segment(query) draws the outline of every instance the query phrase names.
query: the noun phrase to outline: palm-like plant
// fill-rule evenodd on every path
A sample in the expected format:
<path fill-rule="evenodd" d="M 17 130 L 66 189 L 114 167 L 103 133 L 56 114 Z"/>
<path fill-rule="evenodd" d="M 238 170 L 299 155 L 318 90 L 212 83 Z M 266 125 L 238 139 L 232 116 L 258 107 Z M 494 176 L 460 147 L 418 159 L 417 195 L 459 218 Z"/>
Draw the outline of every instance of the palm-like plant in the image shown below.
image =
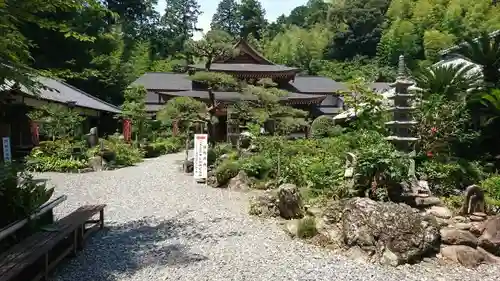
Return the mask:
<path fill-rule="evenodd" d="M 423 98 L 425 98 L 432 94 L 438 93 L 443 95 L 450 100 L 456 100 L 459 98 L 464 98 L 467 92 L 472 89 L 476 88 L 480 85 L 481 79 L 481 73 L 474 70 L 475 65 L 459 64 L 451 64 L 447 65 L 436 65 L 426 68 L 421 69 L 419 73 L 415 77 L 416 84 L 422 90 Z"/>
<path fill-rule="evenodd" d="M 489 124 L 495 120 L 500 116 L 500 90 L 496 89 L 495 89 L 490 92 L 482 95 L 481 98 L 481 102 L 485 107 L 487 113 L 486 115 L 487 119 L 485 123 L 485 124 Z"/>
<path fill-rule="evenodd" d="M 465 43 L 456 52 L 474 63 L 482 66 L 482 71 L 485 83 L 491 87 L 498 86 L 500 79 L 500 33 L 490 34 L 486 33 L 482 33 L 481 36 L 475 39 L 467 39 Z"/>

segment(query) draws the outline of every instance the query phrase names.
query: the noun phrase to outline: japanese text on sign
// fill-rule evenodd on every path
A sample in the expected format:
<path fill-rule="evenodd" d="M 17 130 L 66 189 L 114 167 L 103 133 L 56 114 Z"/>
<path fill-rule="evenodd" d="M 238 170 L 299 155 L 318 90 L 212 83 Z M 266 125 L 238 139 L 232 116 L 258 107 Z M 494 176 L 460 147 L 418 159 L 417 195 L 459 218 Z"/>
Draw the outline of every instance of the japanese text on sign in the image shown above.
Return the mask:
<path fill-rule="evenodd" d="M 10 138 L 8 137 L 4 137 L 2 138 L 3 144 L 3 154 L 4 160 L 5 162 L 9 162 L 12 160 L 11 153 L 11 149 Z"/>
<path fill-rule="evenodd" d="M 195 179 L 207 179 L 207 170 L 208 166 L 207 162 L 208 152 L 208 134 L 195 134 L 194 139 L 194 169 L 193 173 Z"/>

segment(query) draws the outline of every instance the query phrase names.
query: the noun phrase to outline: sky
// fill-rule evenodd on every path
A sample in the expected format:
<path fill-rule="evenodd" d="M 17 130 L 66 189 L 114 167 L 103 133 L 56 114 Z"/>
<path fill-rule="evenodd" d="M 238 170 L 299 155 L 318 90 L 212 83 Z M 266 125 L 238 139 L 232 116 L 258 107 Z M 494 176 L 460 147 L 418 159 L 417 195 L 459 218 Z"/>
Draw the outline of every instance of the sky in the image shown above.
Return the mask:
<path fill-rule="evenodd" d="M 295 7 L 306 4 L 307 0 L 260 0 L 261 3 L 266 12 L 266 18 L 271 22 L 275 20 L 278 17 L 283 14 L 288 15 Z M 216 10 L 220 0 L 198 0 L 198 4 L 201 6 L 201 10 L 203 14 L 199 16 L 198 23 L 198 27 L 202 28 L 205 32 L 209 30 L 212 17 Z M 159 0 L 157 10 L 163 14 L 167 0 Z M 202 35 L 202 33 L 194 34 L 194 39 L 199 39 Z"/>

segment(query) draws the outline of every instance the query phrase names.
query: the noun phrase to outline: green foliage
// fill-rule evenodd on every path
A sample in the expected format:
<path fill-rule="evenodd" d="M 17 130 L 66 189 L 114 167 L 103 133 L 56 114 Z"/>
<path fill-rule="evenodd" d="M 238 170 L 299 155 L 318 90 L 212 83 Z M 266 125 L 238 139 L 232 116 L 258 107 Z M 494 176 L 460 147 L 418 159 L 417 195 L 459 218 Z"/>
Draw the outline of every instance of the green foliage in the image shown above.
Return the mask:
<path fill-rule="evenodd" d="M 76 109 L 72 109 L 62 105 L 54 104 L 43 106 L 39 109 L 29 112 L 28 117 L 40 124 L 40 133 L 53 139 L 58 138 L 64 138 L 75 137 L 81 134 L 81 125 L 84 119 Z"/>
<path fill-rule="evenodd" d="M 433 188 L 432 192 L 442 196 L 449 196 L 453 194 L 457 191 L 463 190 L 467 186 L 479 182 L 484 176 L 481 166 L 477 163 L 472 162 L 442 159 L 427 159 L 427 160 L 417 165 L 417 175 L 421 178 L 425 178 Z"/>
<path fill-rule="evenodd" d="M 166 154 L 175 153 L 181 151 L 184 147 L 184 143 L 183 138 L 177 137 L 173 137 L 165 139 L 158 139 L 154 142 L 145 146 L 143 149 L 146 158 L 151 158 Z"/>
<path fill-rule="evenodd" d="M 85 148 L 85 143 L 76 143 L 66 139 L 60 139 L 58 140 L 41 142 L 39 146 L 35 147 L 26 158 L 26 166 L 30 171 L 45 172 L 73 172 L 88 167 L 87 159 L 84 152 Z"/>
<path fill-rule="evenodd" d="M 120 139 L 118 135 L 114 135 L 107 138 L 109 139 L 103 140 L 105 152 L 106 151 L 112 152 L 114 156 L 111 165 L 118 166 L 118 167 L 131 166 L 142 161 L 142 157 L 144 156 L 143 152 L 138 148 L 127 143 Z"/>
<path fill-rule="evenodd" d="M 496 30 L 500 27 L 499 6 L 488 0 L 482 0 L 471 2 L 458 0 L 444 1 L 422 0 L 406 0 L 402 1 L 392 1 L 386 15 L 386 27 L 380 40 L 378 53 L 382 60 L 393 64 L 397 64 L 397 58 L 401 53 L 412 59 L 426 59 L 434 62 L 438 58 L 437 52 L 462 41 L 466 36 L 475 37 L 484 32 L 490 32 Z"/>
<path fill-rule="evenodd" d="M 331 137 L 341 135 L 344 129 L 336 124 L 331 116 L 330 116 L 323 115 L 318 117 L 312 122 L 311 127 L 311 133 L 314 138 L 318 138 Z"/>
<path fill-rule="evenodd" d="M 206 33 L 203 39 L 196 41 L 191 40 L 186 42 L 186 46 L 187 52 L 193 54 L 197 56 L 205 59 L 205 70 L 209 71 L 212 63 L 214 59 L 221 59 L 228 58 L 234 55 L 234 50 L 232 44 L 232 37 L 227 33 L 223 31 L 219 30 L 211 30 Z M 194 81 L 201 80 L 203 81 L 205 79 L 193 79 Z M 225 80 L 231 79 L 226 77 Z M 222 76 L 214 76 L 219 78 Z"/>
<path fill-rule="evenodd" d="M 269 178 L 284 182 L 292 183 L 306 190 L 306 195 L 312 198 L 319 196 L 325 196 L 339 199 L 357 194 L 362 196 L 375 185 L 377 189 L 391 188 L 396 183 L 405 178 L 408 170 L 408 159 L 396 153 L 393 147 L 385 140 L 383 136 L 375 132 L 363 131 L 357 131 L 344 134 L 338 137 L 318 139 L 310 139 L 291 141 L 286 141 L 278 137 L 259 137 L 254 141 L 259 150 L 258 155 L 266 159 L 264 167 L 271 167 L 267 174 Z M 354 169 L 360 173 L 356 178 L 356 190 L 349 190 L 344 181 L 345 156 L 349 151 L 358 156 L 358 164 Z"/>
<path fill-rule="evenodd" d="M 0 221 L 0 228 L 5 226 L 17 220 L 26 218 L 35 210 L 47 201 L 53 195 L 53 188 L 47 188 L 45 183 L 34 180 L 32 175 L 28 173 L 19 164 L 2 163 L 0 166 L 0 211 L 2 215 Z"/>
<path fill-rule="evenodd" d="M 494 201 L 499 201 L 500 203 L 500 175 L 496 174 L 494 174 L 480 182 L 480 185 L 483 190 L 487 193 L 488 197 Z"/>
<path fill-rule="evenodd" d="M 492 38 L 488 32 L 482 32 L 478 38 L 467 38 L 465 44 L 461 45 L 457 52 L 474 63 L 482 66 L 482 70 L 484 81 L 489 87 L 500 86 L 500 34 L 496 33 Z M 497 6 L 497 12 L 500 12 L 500 8 Z"/>
<path fill-rule="evenodd" d="M 176 97 L 169 100 L 165 105 L 157 114 L 157 120 L 159 120 L 164 124 L 172 126 L 173 122 L 177 120 L 179 128 L 183 133 L 189 130 L 194 123 L 203 121 L 207 113 L 207 109 L 206 105 L 202 102 L 190 97 Z"/>
<path fill-rule="evenodd" d="M 462 99 L 454 100 L 448 100 L 445 96 L 438 94 L 432 94 L 426 99 L 421 101 L 415 112 L 415 118 L 418 122 L 416 128 L 416 132 L 420 139 L 418 145 L 422 153 L 432 153 L 432 155 L 438 155 L 442 154 L 449 155 L 453 153 L 453 148 L 460 144 L 466 144 L 471 142 L 478 136 L 478 132 L 471 129 L 466 124 L 470 121 L 470 117 L 466 102 Z"/>
<path fill-rule="evenodd" d="M 238 3 L 234 0 L 223 0 L 219 2 L 219 3 L 216 11 L 212 18 L 211 25 L 210 24 L 211 30 L 222 30 L 230 35 L 235 38 L 239 36 L 241 29 L 241 21 L 239 7 Z"/>
<path fill-rule="evenodd" d="M 196 26 L 198 21 L 198 16 L 202 14 L 200 10 L 200 6 L 196 0 L 172 0 L 166 2 L 165 12 L 160 21 L 161 26 L 163 30 L 160 34 L 166 33 L 166 39 L 163 43 L 167 44 L 168 48 L 174 52 L 178 52 L 182 51 L 184 45 L 193 35 L 195 31 L 200 31 L 200 29 Z"/>
<path fill-rule="evenodd" d="M 316 222 L 314 217 L 305 217 L 301 219 L 300 219 L 298 223 L 297 233 L 297 237 L 300 238 L 304 239 L 314 237 L 318 232 L 317 228 L 316 227 Z"/>
<path fill-rule="evenodd" d="M 224 185 L 228 183 L 230 179 L 236 176 L 240 170 L 240 162 L 236 161 L 233 160 L 235 159 L 228 159 L 224 161 L 216 168 L 215 173 L 216 178 L 219 185 Z"/>
<path fill-rule="evenodd" d="M 220 90 L 229 89 L 238 85 L 238 84 L 234 77 L 228 74 L 216 72 L 210 72 L 203 71 L 199 72 L 196 72 L 194 75 L 190 76 L 190 79 L 201 84 L 203 84 L 215 90 Z"/>
<path fill-rule="evenodd" d="M 363 78 L 367 81 L 394 82 L 396 75 L 395 69 L 390 66 L 380 64 L 377 60 L 357 56 L 348 60 L 315 60 L 311 61 L 310 69 L 311 73 L 309 73 L 328 77 L 336 81 L 349 81 L 358 78 Z"/>
<path fill-rule="evenodd" d="M 135 87 L 130 87 L 125 91 L 124 96 L 125 101 L 122 106 L 122 112 L 117 116 L 121 118 L 130 120 L 132 125 L 132 135 L 135 136 L 135 139 L 141 139 L 145 137 L 146 128 L 149 117 L 146 111 L 146 107 L 145 103 L 147 91 L 143 86 L 133 86 Z"/>
<path fill-rule="evenodd" d="M 240 35 L 243 39 L 251 35 L 258 40 L 262 38 L 262 32 L 267 24 L 265 17 L 265 11 L 261 4 L 258 0 L 242 0 L 239 9 L 239 13 L 241 20 L 241 30 Z"/>
<path fill-rule="evenodd" d="M 32 54 L 32 41 L 26 35 L 22 27 L 28 25 L 53 32 L 76 41 L 94 41 L 96 38 L 77 31 L 67 21 L 60 17 L 48 17 L 45 15 L 57 12 L 61 14 L 80 11 L 86 8 L 103 11 L 97 1 L 88 1 L 78 0 L 69 2 L 64 0 L 56 0 L 49 3 L 41 1 L 3 1 L 0 4 L 0 32 L 3 38 L 0 44 L 0 81 L 15 81 L 29 88 L 35 88 L 39 85 L 33 78 L 39 73 L 29 65 Z"/>
<path fill-rule="evenodd" d="M 284 105 L 280 102 L 282 97 L 287 96 L 287 92 L 276 88 L 256 86 L 249 85 L 243 89 L 243 94 L 249 96 L 254 97 L 252 99 L 243 100 L 235 103 L 230 107 L 230 111 L 239 118 L 239 122 L 251 124 L 257 124 L 263 127 L 265 123 L 269 123 L 273 124 L 272 132 L 281 135 L 286 135 L 308 125 L 305 119 L 308 112 Z M 259 81 L 263 83 L 266 81 Z"/>
<path fill-rule="evenodd" d="M 286 65 L 299 67 L 301 69 L 310 72 L 311 61 L 321 59 L 331 36 L 330 34 L 330 30 L 322 26 L 318 26 L 311 29 L 305 29 L 295 26 L 291 26 L 290 28 L 279 34 L 265 44 L 264 49 L 264 55 L 269 59 L 276 63 Z"/>
<path fill-rule="evenodd" d="M 372 197 L 379 197 L 376 199 L 383 199 L 378 196 L 384 193 L 398 187 L 398 184 L 408 179 L 409 158 L 403 154 L 395 150 L 392 144 L 383 139 L 383 136 L 379 136 L 380 140 L 367 145 L 361 145 L 356 154 L 358 158 L 358 162 L 355 170 L 358 175 L 356 179 L 356 187 L 357 195 L 368 195 Z M 365 137 L 373 134 L 369 133 Z"/>
<path fill-rule="evenodd" d="M 422 68 L 415 78 L 416 83 L 419 88 L 422 89 L 422 98 L 427 99 L 429 95 L 439 93 L 449 100 L 455 100 L 466 99 L 467 91 L 478 87 L 481 77 L 480 73 L 474 72 L 475 65 L 455 64 L 450 64 L 448 65 L 434 65 L 430 67 Z"/>
<path fill-rule="evenodd" d="M 258 179 L 265 179 L 272 168 L 272 162 L 264 156 L 260 155 L 256 155 L 246 158 L 240 159 L 240 170 L 245 171 L 248 176 L 257 178 Z"/>

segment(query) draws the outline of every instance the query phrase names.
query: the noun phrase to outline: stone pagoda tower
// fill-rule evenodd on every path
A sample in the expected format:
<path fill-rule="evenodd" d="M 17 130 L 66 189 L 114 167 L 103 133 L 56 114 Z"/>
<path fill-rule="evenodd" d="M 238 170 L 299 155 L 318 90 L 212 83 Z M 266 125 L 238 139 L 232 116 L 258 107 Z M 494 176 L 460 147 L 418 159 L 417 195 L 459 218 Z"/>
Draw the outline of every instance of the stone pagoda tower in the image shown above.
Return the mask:
<path fill-rule="evenodd" d="M 395 93 L 391 98 L 395 104 L 388 110 L 393 112 L 393 120 L 385 123 L 391 128 L 391 135 L 387 139 L 395 145 L 400 151 L 408 153 L 414 152 L 414 146 L 418 138 L 411 135 L 412 127 L 418 123 L 413 118 L 412 113 L 416 108 L 411 104 L 411 100 L 416 96 L 409 93 L 409 87 L 415 84 L 406 77 L 406 68 L 403 55 L 399 56 L 398 75 L 396 82 L 390 85 L 395 89 Z"/>

